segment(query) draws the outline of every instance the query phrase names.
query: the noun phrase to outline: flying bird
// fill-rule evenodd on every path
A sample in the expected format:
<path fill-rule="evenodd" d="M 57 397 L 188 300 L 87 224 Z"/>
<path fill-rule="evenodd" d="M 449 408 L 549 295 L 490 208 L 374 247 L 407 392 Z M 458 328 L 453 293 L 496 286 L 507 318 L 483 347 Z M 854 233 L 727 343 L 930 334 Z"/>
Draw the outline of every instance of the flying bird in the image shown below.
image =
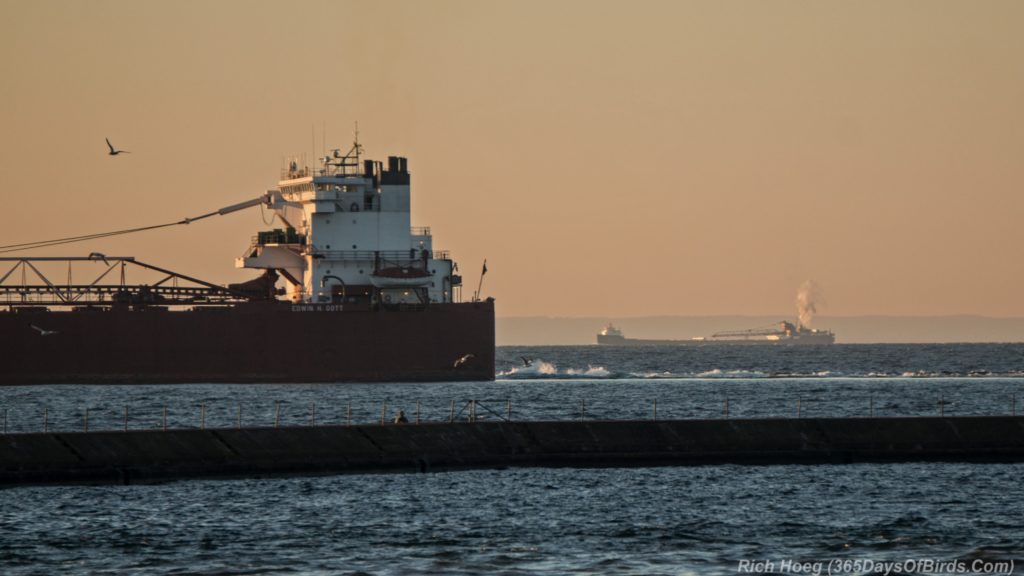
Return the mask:
<path fill-rule="evenodd" d="M 476 358 L 474 354 L 470 353 L 463 356 L 457 359 L 453 364 L 453 368 L 459 368 L 474 358 Z"/>
<path fill-rule="evenodd" d="M 109 155 L 114 156 L 123 153 L 131 153 L 128 151 L 115 149 L 115 147 L 110 143 L 109 138 L 105 138 L 106 142 L 109 148 Z"/>
<path fill-rule="evenodd" d="M 525 357 L 521 357 L 522 361 L 523 361 L 524 367 L 528 367 L 532 366 L 532 361 L 529 359 Z"/>
<path fill-rule="evenodd" d="M 30 325 L 33 329 L 39 332 L 41 336 L 46 336 L 55 335 L 60 332 L 52 330 L 47 330 L 39 327 L 33 324 L 34 325 Z"/>

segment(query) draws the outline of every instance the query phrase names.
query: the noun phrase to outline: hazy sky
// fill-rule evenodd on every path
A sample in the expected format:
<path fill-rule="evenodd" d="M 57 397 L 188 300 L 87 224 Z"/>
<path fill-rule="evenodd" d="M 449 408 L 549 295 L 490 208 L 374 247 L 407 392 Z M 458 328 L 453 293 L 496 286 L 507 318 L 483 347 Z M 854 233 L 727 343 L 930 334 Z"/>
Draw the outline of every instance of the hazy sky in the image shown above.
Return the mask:
<path fill-rule="evenodd" d="M 827 314 L 947 314 L 1024 315 L 1024 264 L 1021 260 L 1024 168 L 1024 2 L 681 2 L 493 2 L 140 2 L 0 0 L 0 168 L 6 205 L 0 245 L 174 220 L 245 200 L 275 186 L 284 156 L 310 151 L 326 123 L 329 146 L 347 146 L 356 120 L 369 156 L 407 155 L 413 177 L 413 224 L 433 226 L 436 248 L 450 250 L 473 287 L 483 258 L 489 259 L 484 293 L 498 298 L 498 315 L 790 314 L 798 285 L 812 277 L 825 292 Z M 37 253 L 129 255 L 219 283 L 252 276 L 232 267 L 262 223 L 258 209 L 184 227 Z M 133 153 L 110 159 L 103 138 Z"/>

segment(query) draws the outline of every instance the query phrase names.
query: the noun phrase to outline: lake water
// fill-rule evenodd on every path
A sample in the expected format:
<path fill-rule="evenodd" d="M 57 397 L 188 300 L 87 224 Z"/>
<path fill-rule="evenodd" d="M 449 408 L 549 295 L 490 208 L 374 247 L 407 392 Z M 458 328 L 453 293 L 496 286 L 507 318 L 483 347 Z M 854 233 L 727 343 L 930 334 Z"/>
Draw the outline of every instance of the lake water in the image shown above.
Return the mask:
<path fill-rule="evenodd" d="M 1023 465 L 980 465 L 936 463 L 622 469 L 529 469 L 325 477 L 179 481 L 156 485 L 21 487 L 0 490 L 0 573 L 5 574 L 495 574 L 736 574 L 739 567 L 770 567 L 776 573 L 850 568 L 862 573 L 926 567 L 922 562 L 961 562 L 944 566 L 997 570 L 1024 557 Z M 90 429 L 123 429 L 126 417 L 131 429 L 161 427 L 165 416 L 169 427 L 236 426 L 269 426 L 378 421 L 400 409 L 423 420 L 446 420 L 473 398 L 481 403 L 483 416 L 496 417 L 510 406 L 516 419 L 650 418 L 657 402 L 658 418 L 721 418 L 728 398 L 730 417 L 848 416 L 1010 414 L 1024 393 L 1024 345 L 837 345 L 821 349 L 701 347 L 697 348 L 499 347 L 496 382 L 419 384 L 41 386 L 0 389 L 8 433 L 42 430 L 82 430 L 88 408 Z"/>

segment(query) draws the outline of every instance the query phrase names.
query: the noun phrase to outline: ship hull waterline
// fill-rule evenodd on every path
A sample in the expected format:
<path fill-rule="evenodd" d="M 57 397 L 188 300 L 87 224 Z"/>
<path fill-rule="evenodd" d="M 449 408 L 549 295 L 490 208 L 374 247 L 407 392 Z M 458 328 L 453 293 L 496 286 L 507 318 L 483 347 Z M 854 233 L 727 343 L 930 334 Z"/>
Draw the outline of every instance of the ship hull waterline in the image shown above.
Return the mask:
<path fill-rule="evenodd" d="M 232 307 L 176 311 L 148 307 L 140 310 L 16 311 L 0 313 L 0 343 L 5 357 L 0 375 L 0 385 L 67 384 L 388 382 L 494 380 L 495 350 L 494 301 L 431 305 L 423 309 L 389 310 L 343 310 L 341 306 L 279 303 L 245 304 Z"/>
<path fill-rule="evenodd" d="M 636 339 L 598 335 L 597 344 L 604 346 L 801 346 L 828 346 L 834 344 L 834 339 L 818 338 L 740 339 L 710 339 L 672 340 Z"/>

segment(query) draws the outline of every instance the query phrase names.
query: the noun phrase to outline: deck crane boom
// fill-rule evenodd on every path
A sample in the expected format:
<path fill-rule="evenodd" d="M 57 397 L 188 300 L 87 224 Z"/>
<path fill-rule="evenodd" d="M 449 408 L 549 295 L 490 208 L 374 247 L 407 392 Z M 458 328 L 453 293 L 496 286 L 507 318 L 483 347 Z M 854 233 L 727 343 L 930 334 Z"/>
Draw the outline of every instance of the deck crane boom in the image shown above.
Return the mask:
<path fill-rule="evenodd" d="M 224 207 L 218 210 L 194 217 L 188 217 L 178 221 L 156 225 L 106 232 L 40 241 L 13 244 L 0 246 L 0 253 L 17 252 L 58 245 L 81 242 L 179 225 L 184 225 L 216 215 L 226 215 L 238 211 L 260 205 L 272 207 L 280 200 L 280 193 L 276 190 L 269 190 L 263 194 L 255 198 L 242 202 Z"/>

